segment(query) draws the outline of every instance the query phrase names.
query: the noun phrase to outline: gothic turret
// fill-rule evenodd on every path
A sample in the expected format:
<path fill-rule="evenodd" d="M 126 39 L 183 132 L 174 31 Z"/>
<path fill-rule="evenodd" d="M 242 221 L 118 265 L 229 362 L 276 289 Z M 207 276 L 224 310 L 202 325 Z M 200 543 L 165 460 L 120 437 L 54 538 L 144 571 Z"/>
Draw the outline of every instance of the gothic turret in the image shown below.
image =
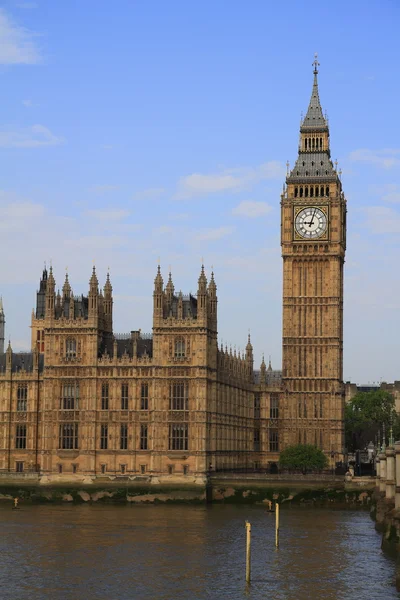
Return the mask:
<path fill-rule="evenodd" d="M 264 353 L 262 356 L 262 361 L 260 367 L 260 383 L 264 384 L 265 382 L 266 384 L 266 364 L 264 358 Z"/>
<path fill-rule="evenodd" d="M 104 286 L 104 302 L 103 300 L 104 311 L 105 327 L 108 332 L 112 334 L 113 322 L 113 308 L 112 285 L 111 285 L 109 272 L 107 272 L 106 282 Z"/>
<path fill-rule="evenodd" d="M 43 319 L 45 316 L 45 305 L 46 307 L 45 298 L 47 285 L 48 273 L 45 265 L 40 282 L 39 290 L 37 291 L 36 310 L 36 319 Z"/>
<path fill-rule="evenodd" d="M 164 299 L 163 284 L 163 280 L 160 269 L 160 264 L 157 268 L 157 273 L 154 281 L 153 304 L 153 325 L 155 326 L 157 321 L 158 325 L 163 317 L 163 309 Z"/>
<path fill-rule="evenodd" d="M 217 287 L 214 278 L 214 274 L 212 270 L 210 281 L 208 287 L 209 317 L 210 315 L 210 325 L 216 332 L 217 328 Z"/>
<path fill-rule="evenodd" d="M 88 294 L 89 309 L 88 311 L 89 317 L 98 317 L 98 302 L 99 292 L 98 287 L 99 289 L 98 279 L 96 273 L 95 266 L 93 266 L 93 269 L 89 284 L 89 296 Z"/>
<path fill-rule="evenodd" d="M 4 354 L 5 330 L 5 315 L 3 307 L 2 297 L 0 295 L 0 354 Z"/>
<path fill-rule="evenodd" d="M 204 265 L 202 263 L 201 272 L 198 280 L 197 303 L 198 301 L 197 308 L 198 319 L 206 319 L 207 315 L 207 279 L 205 275 L 204 269 Z"/>
<path fill-rule="evenodd" d="M 55 279 L 54 281 L 52 266 L 50 266 L 49 274 L 48 276 L 45 295 L 45 317 L 50 319 L 54 318 L 55 314 L 54 310 L 55 308 Z"/>

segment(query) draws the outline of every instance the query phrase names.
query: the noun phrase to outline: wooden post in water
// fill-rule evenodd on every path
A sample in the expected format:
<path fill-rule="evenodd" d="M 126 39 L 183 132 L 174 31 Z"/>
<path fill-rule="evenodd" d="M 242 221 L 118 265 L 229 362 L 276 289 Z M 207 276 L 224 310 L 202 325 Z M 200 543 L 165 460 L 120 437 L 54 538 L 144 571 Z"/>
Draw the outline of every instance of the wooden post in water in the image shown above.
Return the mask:
<path fill-rule="evenodd" d="M 251 524 L 246 520 L 245 524 L 246 530 L 246 583 L 250 585 L 251 573 Z"/>
<path fill-rule="evenodd" d="M 280 503 L 276 502 L 275 507 L 276 522 L 275 533 L 275 542 L 277 549 L 279 546 L 279 504 Z"/>

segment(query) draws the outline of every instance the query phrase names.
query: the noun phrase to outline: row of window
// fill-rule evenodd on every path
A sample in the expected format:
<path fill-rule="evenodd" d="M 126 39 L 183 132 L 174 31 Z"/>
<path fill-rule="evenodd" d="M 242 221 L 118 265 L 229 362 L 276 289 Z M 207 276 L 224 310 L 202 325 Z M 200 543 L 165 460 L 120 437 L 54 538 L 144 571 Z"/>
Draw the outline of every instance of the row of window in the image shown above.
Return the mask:
<path fill-rule="evenodd" d="M 79 427 L 79 423 L 65 423 L 60 425 L 59 434 L 59 448 L 66 450 L 74 450 L 79 448 L 78 441 Z M 188 450 L 188 423 L 181 424 L 169 424 L 169 450 Z M 109 435 L 108 424 L 101 424 L 99 445 L 101 450 L 108 450 L 108 445 Z M 16 448 L 26 448 L 26 425 L 17 426 L 16 444 Z M 139 444 L 140 450 L 148 450 L 148 424 L 141 424 L 140 429 L 140 442 Z M 128 450 L 128 424 L 121 424 L 120 429 L 120 450 Z"/>
<path fill-rule="evenodd" d="M 279 419 L 279 395 L 273 392 L 270 397 L 270 419 Z M 259 420 L 260 416 L 260 407 L 261 395 L 257 392 L 254 397 L 254 418 Z"/>
<path fill-rule="evenodd" d="M 298 418 L 308 418 L 307 400 L 299 400 L 298 405 Z M 314 404 L 314 418 L 323 418 L 323 400 L 324 399 L 320 398 L 319 403 L 315 399 Z"/>
<path fill-rule="evenodd" d="M 317 186 L 319 185 L 314 186 L 305 186 L 295 187 L 294 192 L 294 196 L 302 198 L 303 197 L 320 197 L 329 196 L 329 186 Z M 306 170 L 306 176 L 308 173 Z M 317 170 L 317 175 L 319 173 Z"/>
<path fill-rule="evenodd" d="M 188 410 L 189 406 L 189 386 L 187 382 L 179 382 L 170 384 L 170 410 Z M 62 391 L 61 405 L 60 408 L 64 410 L 70 410 L 79 408 L 79 382 L 64 384 Z M 140 410 L 148 410 L 149 406 L 149 387 L 148 383 L 142 383 L 140 394 Z M 101 410 L 108 410 L 110 405 L 110 392 L 109 383 L 103 383 L 101 393 Z M 129 388 L 127 383 L 122 383 L 120 390 L 121 410 L 128 410 L 129 406 Z"/>
<path fill-rule="evenodd" d="M 66 339 L 65 355 L 67 359 L 72 359 L 76 358 L 77 354 L 77 344 L 76 339 L 70 338 Z M 185 342 L 183 338 L 176 338 L 174 345 L 174 356 L 177 358 L 182 358 L 186 356 L 186 346 Z"/>

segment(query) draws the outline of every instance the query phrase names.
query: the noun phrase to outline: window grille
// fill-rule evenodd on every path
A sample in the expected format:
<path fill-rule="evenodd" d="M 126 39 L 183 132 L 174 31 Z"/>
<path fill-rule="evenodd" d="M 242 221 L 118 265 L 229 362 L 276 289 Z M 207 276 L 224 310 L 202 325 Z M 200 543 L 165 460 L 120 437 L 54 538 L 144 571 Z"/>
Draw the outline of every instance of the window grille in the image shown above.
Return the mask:
<path fill-rule="evenodd" d="M 279 398 L 278 394 L 271 394 L 270 399 L 270 417 L 271 419 L 275 419 L 279 418 Z"/>
<path fill-rule="evenodd" d="M 68 450 L 73 449 L 78 449 L 78 423 L 64 423 L 60 424 L 59 435 L 59 448 Z"/>
<path fill-rule="evenodd" d="M 27 399 L 28 389 L 26 384 L 19 384 L 17 390 L 17 411 L 21 411 L 26 412 L 27 410 Z"/>
<path fill-rule="evenodd" d="M 15 442 L 15 448 L 18 449 L 26 449 L 26 444 L 27 434 L 26 425 L 17 425 L 16 427 Z"/>
<path fill-rule="evenodd" d="M 77 347 L 76 340 L 72 338 L 66 340 L 66 358 L 76 358 L 76 349 Z"/>
<path fill-rule="evenodd" d="M 104 410 L 108 410 L 109 408 L 109 384 L 107 383 L 103 383 L 102 385 L 101 400 L 101 409 Z"/>
<path fill-rule="evenodd" d="M 180 382 L 178 383 L 172 383 L 170 387 L 170 410 L 188 410 L 188 384 L 184 382 Z"/>
<path fill-rule="evenodd" d="M 120 429 L 120 449 L 123 450 L 127 450 L 128 446 L 128 426 L 126 423 L 122 423 Z"/>
<path fill-rule="evenodd" d="M 279 437 L 278 430 L 276 429 L 270 429 L 269 432 L 269 451 L 272 452 L 278 452 L 279 450 Z"/>
<path fill-rule="evenodd" d="M 125 384 L 121 384 L 121 409 L 123 410 L 127 410 L 128 408 L 128 396 L 129 388 L 128 384 L 123 383 Z"/>
<path fill-rule="evenodd" d="M 149 388 L 148 383 L 142 383 L 141 386 L 141 410 L 148 410 L 148 409 Z"/>
<path fill-rule="evenodd" d="M 169 429 L 169 450 L 188 450 L 188 424 L 170 424 Z"/>
<path fill-rule="evenodd" d="M 109 448 L 108 447 L 108 425 L 106 424 L 102 424 L 101 426 L 100 439 L 100 449 L 104 450 Z"/>
<path fill-rule="evenodd" d="M 140 435 L 140 449 L 143 450 L 147 450 L 148 448 L 148 428 L 147 424 L 141 424 Z"/>
<path fill-rule="evenodd" d="M 63 384 L 62 389 L 62 393 L 61 408 L 64 410 L 72 410 L 78 408 L 79 398 L 79 382 L 72 382 Z"/>

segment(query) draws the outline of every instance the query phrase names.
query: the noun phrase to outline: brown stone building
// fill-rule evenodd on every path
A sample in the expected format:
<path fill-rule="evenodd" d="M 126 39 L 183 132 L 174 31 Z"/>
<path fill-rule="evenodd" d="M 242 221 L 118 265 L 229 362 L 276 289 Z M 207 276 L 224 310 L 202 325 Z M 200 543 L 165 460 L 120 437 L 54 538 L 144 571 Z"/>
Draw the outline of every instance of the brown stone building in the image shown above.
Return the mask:
<path fill-rule="evenodd" d="M 87 296 L 74 296 L 67 275 L 61 293 L 57 293 L 52 269 L 43 271 L 32 321 L 32 352 L 13 354 L 10 346 L 0 357 L 0 472 L 36 471 L 49 477 L 151 476 L 156 480 L 180 476 L 203 481 L 206 472 L 225 469 L 267 468 L 276 462 L 283 447 L 297 442 L 317 444 L 332 458 L 343 450 L 342 319 L 346 205 L 340 180 L 330 158 L 328 125 L 320 107 L 315 63 L 313 90 L 309 108 L 302 125 L 298 160 L 287 178 L 282 200 L 282 247 L 284 278 L 283 301 L 283 373 L 267 368 L 263 359 L 259 372 L 253 370 L 253 351 L 249 336 L 244 355 L 217 345 L 217 290 L 213 274 L 208 282 L 202 267 L 196 296 L 176 294 L 170 273 L 165 286 L 159 267 L 154 282 L 152 335 L 143 335 L 139 329 L 123 336 L 113 334 L 113 296 L 109 275 L 101 291 L 94 267 Z"/>

